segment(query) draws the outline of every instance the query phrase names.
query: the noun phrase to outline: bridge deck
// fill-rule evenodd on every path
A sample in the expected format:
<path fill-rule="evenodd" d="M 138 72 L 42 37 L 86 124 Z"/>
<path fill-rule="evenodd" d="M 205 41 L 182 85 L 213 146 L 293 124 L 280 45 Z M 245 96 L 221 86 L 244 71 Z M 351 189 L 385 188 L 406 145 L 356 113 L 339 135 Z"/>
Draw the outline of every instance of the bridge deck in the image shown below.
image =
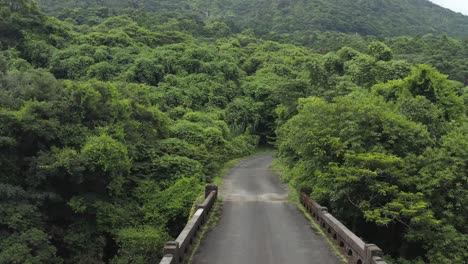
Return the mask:
<path fill-rule="evenodd" d="M 220 194 L 224 201 L 222 217 L 219 223 L 211 232 L 207 233 L 194 257 L 193 264 L 237 264 L 241 263 L 250 264 L 280 264 L 291 263 L 300 264 L 304 263 L 337 264 L 342 263 L 334 254 L 325 240 L 321 235 L 315 233 L 310 223 L 298 210 L 295 204 L 287 200 L 287 187 L 280 183 L 278 176 L 271 173 L 269 169 L 272 159 L 272 154 L 263 154 L 240 162 L 225 179 Z"/>

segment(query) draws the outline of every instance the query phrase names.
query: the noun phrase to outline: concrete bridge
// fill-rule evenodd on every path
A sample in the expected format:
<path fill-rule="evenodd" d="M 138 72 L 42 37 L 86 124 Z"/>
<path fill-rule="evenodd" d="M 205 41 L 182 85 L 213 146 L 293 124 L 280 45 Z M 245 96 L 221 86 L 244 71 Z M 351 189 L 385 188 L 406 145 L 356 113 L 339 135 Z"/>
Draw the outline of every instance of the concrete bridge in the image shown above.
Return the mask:
<path fill-rule="evenodd" d="M 269 169 L 272 159 L 272 154 L 263 154 L 244 160 L 234 167 L 230 174 L 226 176 L 220 193 L 223 199 L 222 217 L 216 227 L 205 235 L 191 263 L 198 264 L 256 264 L 282 264 L 289 263 L 300 264 L 304 263 L 331 264 L 349 263 L 356 264 L 385 264 L 382 258 L 382 251 L 375 245 L 365 243 L 342 224 L 328 212 L 326 208 L 322 207 L 302 192 L 300 199 L 302 204 L 324 232 L 319 232 L 312 226 L 310 221 L 299 211 L 295 203 L 289 200 L 287 187 L 281 183 L 277 175 L 272 174 Z M 182 263 L 186 262 L 189 250 L 200 227 L 205 221 L 218 192 L 217 187 L 212 185 L 208 185 L 205 193 L 206 199 L 189 222 L 176 241 L 169 242 L 164 249 L 165 256 L 161 262 L 165 264 Z M 333 250 L 323 233 L 336 245 L 337 250 Z"/>

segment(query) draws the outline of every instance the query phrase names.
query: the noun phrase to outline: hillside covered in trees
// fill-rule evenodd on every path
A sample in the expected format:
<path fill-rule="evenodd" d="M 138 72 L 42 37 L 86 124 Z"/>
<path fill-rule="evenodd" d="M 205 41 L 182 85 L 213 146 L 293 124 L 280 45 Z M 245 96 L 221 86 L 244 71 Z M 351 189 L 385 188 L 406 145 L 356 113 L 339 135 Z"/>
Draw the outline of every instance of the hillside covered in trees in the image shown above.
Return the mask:
<path fill-rule="evenodd" d="M 327 0 L 208 0 L 85 0 L 81 1 L 67 0 L 39 0 L 45 10 L 53 14 L 59 14 L 64 7 L 73 8 L 88 8 L 105 7 L 115 11 L 128 8 L 157 12 L 166 10 L 190 13 L 201 15 L 208 21 L 226 21 L 232 29 L 239 30 L 251 27 L 257 34 L 282 33 L 291 33 L 297 36 L 307 35 L 314 31 L 333 31 L 347 33 L 356 33 L 362 35 L 387 36 L 399 36 L 404 35 L 419 36 L 431 33 L 436 34 L 446 34 L 458 38 L 468 37 L 468 17 L 438 6 L 427 0 Z"/>
<path fill-rule="evenodd" d="M 382 41 L 394 51 L 396 58 L 403 59 L 415 64 L 424 63 L 432 65 L 455 80 L 468 84 L 468 17 L 440 7 L 426 0 L 410 1 L 401 0 L 395 1 L 354 1 L 344 0 L 322 1 L 317 0 L 303 1 L 245 1 L 241 0 L 219 1 L 196 1 L 136 0 L 132 1 L 116 0 L 73 1 L 39 0 L 45 10 L 59 18 L 79 25 L 83 24 L 94 25 L 109 17 L 124 13 L 133 13 L 137 10 L 149 11 L 173 18 L 182 13 L 197 23 L 210 24 L 217 37 L 240 33 L 245 29 L 253 29 L 256 36 L 282 43 L 290 43 L 314 48 L 316 52 L 323 54 L 332 51 L 337 51 L 344 46 L 348 46 L 364 53 L 372 41 Z M 198 37 L 202 32 L 192 30 L 191 33 Z M 284 12 L 280 11 L 286 6 L 289 11 Z"/>
<path fill-rule="evenodd" d="M 177 235 L 185 224 L 204 183 L 210 182 L 227 160 L 252 153 L 258 145 L 277 146 L 280 166 L 284 168 L 283 178 L 296 188 L 307 188 L 315 198 L 361 237 L 382 246 L 389 263 L 463 263 L 468 257 L 467 211 L 468 195 L 468 125 L 467 120 L 468 46 L 466 41 L 437 34 L 391 37 L 391 24 L 381 37 L 349 35 L 343 33 L 315 31 L 307 43 L 292 34 L 263 34 L 254 21 L 240 20 L 246 25 L 235 25 L 229 16 L 212 11 L 213 21 L 193 12 L 193 7 L 181 1 L 158 1 L 164 11 L 142 10 L 139 1 L 72 1 L 93 7 L 107 2 L 118 8 L 79 8 L 60 11 L 51 2 L 45 7 L 57 17 L 45 15 L 34 0 L 0 0 L 0 256 L 0 263 L 151 263 L 160 257 L 162 244 Z M 410 1 L 446 13 L 446 21 L 466 21 L 466 17 L 454 14 L 422 1 Z M 190 1 L 200 6 L 216 3 L 230 4 L 225 1 Z M 407 8 L 409 1 L 391 1 L 395 8 Z M 427 23 L 428 27 L 436 28 L 444 23 Z M 466 24 L 459 23 L 462 32 L 468 32 Z M 286 1 L 292 8 L 300 2 Z M 427 12 L 426 19 L 438 19 Z M 125 9 L 130 2 L 135 8 Z M 380 16 L 377 9 L 371 15 Z M 289 16 L 277 14 L 283 20 Z"/>

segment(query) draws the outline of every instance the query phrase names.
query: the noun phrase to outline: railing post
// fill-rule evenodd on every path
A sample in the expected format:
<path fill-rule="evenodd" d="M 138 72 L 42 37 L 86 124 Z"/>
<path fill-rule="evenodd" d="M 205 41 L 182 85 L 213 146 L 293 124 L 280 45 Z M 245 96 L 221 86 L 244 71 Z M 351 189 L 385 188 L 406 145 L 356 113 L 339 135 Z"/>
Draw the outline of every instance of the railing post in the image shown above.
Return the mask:
<path fill-rule="evenodd" d="M 206 184 L 205 187 L 205 198 L 207 198 L 212 191 L 216 191 L 216 192 L 218 191 L 218 187 L 214 184 Z"/>
<path fill-rule="evenodd" d="M 372 264 L 373 262 L 374 257 L 379 257 L 379 258 L 383 257 L 383 252 L 377 245 L 373 244 L 365 244 L 365 250 L 366 258 L 364 263 L 367 264 Z"/>
<path fill-rule="evenodd" d="M 175 241 L 171 241 L 167 242 L 164 248 L 163 254 L 166 255 L 172 255 L 175 261 L 175 263 L 179 263 L 179 257 L 180 259 L 179 252 L 179 243 Z"/>

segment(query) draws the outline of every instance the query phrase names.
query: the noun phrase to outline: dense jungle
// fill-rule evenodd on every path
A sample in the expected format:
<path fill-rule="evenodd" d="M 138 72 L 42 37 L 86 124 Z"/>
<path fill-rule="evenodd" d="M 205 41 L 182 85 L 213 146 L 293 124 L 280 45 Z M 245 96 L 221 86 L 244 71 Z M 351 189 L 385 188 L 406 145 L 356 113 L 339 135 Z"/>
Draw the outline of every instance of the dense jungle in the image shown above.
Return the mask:
<path fill-rule="evenodd" d="M 204 184 L 213 181 L 228 160 L 252 154 L 259 147 L 275 147 L 283 180 L 295 188 L 311 190 L 309 195 L 324 205 L 356 234 L 379 245 L 385 251 L 387 263 L 404 264 L 437 263 L 464 263 L 468 258 L 468 121 L 468 17 L 445 9 L 425 0 L 360 0 L 272 0 L 268 1 L 224 0 L 0 0 L 0 263 L 150 263 L 161 257 L 164 243 L 176 237 L 186 223 L 195 201 L 201 197 Z"/>

